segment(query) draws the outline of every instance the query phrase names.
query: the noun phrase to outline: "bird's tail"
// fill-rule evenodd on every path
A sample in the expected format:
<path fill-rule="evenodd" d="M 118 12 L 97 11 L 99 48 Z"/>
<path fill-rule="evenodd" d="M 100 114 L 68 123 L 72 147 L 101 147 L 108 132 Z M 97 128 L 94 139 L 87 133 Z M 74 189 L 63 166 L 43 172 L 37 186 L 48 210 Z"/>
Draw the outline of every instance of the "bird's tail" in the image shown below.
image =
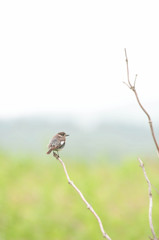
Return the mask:
<path fill-rule="evenodd" d="M 50 148 L 47 153 L 48 154 L 50 154 L 51 153 L 53 149 L 51 148 Z"/>

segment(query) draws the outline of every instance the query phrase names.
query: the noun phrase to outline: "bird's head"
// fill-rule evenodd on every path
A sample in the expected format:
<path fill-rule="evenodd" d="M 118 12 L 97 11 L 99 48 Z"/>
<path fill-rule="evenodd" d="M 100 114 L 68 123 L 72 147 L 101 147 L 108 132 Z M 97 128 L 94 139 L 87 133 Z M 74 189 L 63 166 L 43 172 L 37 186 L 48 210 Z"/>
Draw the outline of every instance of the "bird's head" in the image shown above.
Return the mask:
<path fill-rule="evenodd" d="M 58 133 L 59 137 L 65 137 L 70 136 L 64 132 L 60 132 Z"/>

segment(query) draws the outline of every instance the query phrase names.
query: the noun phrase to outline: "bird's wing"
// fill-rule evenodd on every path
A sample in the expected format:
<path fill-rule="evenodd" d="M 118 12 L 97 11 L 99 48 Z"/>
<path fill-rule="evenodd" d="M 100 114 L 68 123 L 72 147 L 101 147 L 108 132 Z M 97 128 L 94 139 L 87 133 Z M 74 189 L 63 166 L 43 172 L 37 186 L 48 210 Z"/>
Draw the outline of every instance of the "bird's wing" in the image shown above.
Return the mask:
<path fill-rule="evenodd" d="M 48 146 L 48 148 L 52 148 L 54 151 L 54 149 L 58 149 L 61 145 L 61 144 L 60 140 L 59 140 L 55 138 L 54 140 L 53 138 Z"/>

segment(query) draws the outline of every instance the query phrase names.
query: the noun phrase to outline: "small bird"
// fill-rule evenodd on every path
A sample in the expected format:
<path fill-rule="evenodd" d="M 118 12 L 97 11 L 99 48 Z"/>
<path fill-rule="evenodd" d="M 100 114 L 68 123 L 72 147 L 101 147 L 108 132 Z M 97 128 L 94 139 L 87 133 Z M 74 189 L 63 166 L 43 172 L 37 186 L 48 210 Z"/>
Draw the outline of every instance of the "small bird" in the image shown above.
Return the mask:
<path fill-rule="evenodd" d="M 48 154 L 50 154 L 53 150 L 53 152 L 56 151 L 58 153 L 59 150 L 63 149 L 65 145 L 66 137 L 69 136 L 69 135 L 64 132 L 60 132 L 56 134 L 51 140 L 48 146 L 48 150 L 49 149 L 47 153 Z"/>

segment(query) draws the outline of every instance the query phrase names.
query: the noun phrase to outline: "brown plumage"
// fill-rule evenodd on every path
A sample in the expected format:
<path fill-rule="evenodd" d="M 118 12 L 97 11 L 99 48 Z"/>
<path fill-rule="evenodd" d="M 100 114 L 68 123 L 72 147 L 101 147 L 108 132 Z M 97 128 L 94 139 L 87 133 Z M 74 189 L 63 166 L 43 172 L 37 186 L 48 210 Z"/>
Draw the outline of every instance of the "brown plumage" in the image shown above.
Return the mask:
<path fill-rule="evenodd" d="M 56 134 L 51 140 L 48 146 L 49 150 L 48 150 L 47 154 L 49 154 L 53 151 L 57 151 L 57 152 L 63 148 L 65 146 L 66 136 L 70 136 L 64 132 L 60 132 Z"/>

